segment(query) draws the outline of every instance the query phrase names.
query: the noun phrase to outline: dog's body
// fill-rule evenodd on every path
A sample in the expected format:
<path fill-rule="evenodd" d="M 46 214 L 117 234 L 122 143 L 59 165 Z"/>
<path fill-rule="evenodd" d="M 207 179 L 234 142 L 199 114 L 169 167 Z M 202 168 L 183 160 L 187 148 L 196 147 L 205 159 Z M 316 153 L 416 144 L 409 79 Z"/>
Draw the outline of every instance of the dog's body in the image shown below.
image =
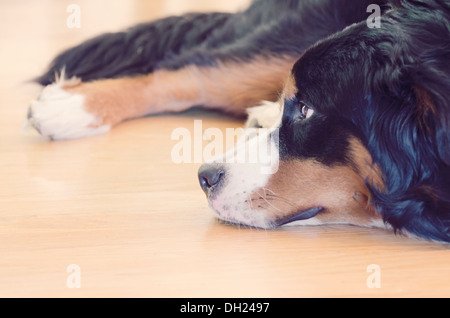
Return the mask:
<path fill-rule="evenodd" d="M 193 14 L 165 19 L 133 28 L 126 32 L 97 37 L 58 56 L 47 73 L 38 78 L 38 82 L 47 86 L 29 109 L 29 122 L 43 135 L 55 139 L 73 138 L 102 133 L 123 120 L 164 111 L 180 111 L 199 105 L 241 115 L 249 108 L 268 102 L 250 112 L 250 126 L 270 126 L 271 130 L 259 141 L 272 149 L 277 167 L 272 174 L 262 174 L 259 165 L 227 164 L 216 161 L 203 165 L 199 172 L 199 180 L 213 210 L 226 221 L 264 228 L 272 228 L 287 224 L 313 224 L 344 223 L 365 226 L 386 226 L 428 239 L 450 242 L 450 2 L 446 0 L 375 1 L 367 0 L 258 0 L 241 13 Z M 379 28 L 369 28 L 367 8 L 374 3 L 383 13 Z M 63 77 L 76 79 L 55 81 L 55 77 L 63 69 Z"/>

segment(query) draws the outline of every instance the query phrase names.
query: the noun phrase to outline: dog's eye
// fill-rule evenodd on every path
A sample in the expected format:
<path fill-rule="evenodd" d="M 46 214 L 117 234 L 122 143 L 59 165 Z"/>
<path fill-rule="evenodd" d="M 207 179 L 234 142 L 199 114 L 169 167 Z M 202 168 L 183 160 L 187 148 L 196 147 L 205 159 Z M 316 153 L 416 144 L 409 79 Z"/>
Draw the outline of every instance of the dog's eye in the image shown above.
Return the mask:
<path fill-rule="evenodd" d="M 300 119 L 302 119 L 302 120 L 310 118 L 314 113 L 314 110 L 312 109 L 308 106 L 302 102 L 301 101 L 299 105 L 300 109 Z"/>

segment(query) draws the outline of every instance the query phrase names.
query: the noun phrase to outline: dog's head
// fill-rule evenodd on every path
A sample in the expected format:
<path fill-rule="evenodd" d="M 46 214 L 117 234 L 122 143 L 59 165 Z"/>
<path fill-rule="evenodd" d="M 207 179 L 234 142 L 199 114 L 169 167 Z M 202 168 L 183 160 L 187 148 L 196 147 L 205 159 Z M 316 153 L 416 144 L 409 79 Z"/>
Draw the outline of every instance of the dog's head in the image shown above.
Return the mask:
<path fill-rule="evenodd" d="M 369 29 L 365 22 L 354 25 L 320 42 L 305 52 L 293 68 L 277 107 L 281 111 L 276 123 L 270 130 L 247 141 L 243 147 L 251 152 L 266 149 L 265 155 L 270 155 L 270 160 L 265 160 L 265 171 L 261 163 L 229 163 L 225 160 L 204 164 L 199 171 L 200 183 L 208 198 L 211 207 L 222 220 L 262 228 L 273 228 L 287 224 L 312 224 L 343 223 L 367 226 L 389 225 L 395 230 L 405 231 L 425 238 L 450 241 L 450 114 L 450 5 L 431 0 L 405 4 L 390 11 L 381 19 L 381 28 Z M 233 157 L 234 151 L 223 158 Z"/>

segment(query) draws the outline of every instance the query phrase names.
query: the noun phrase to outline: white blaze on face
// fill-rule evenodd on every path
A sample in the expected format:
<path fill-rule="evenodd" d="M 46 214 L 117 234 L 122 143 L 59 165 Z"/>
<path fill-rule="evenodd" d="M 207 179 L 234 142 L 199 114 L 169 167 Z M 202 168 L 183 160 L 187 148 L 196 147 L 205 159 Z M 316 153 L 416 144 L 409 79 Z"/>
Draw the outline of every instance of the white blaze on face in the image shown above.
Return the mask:
<path fill-rule="evenodd" d="M 261 192 L 262 195 L 265 190 L 265 186 L 272 174 L 277 173 L 279 162 L 278 135 L 278 123 L 269 129 L 247 129 L 234 148 L 221 157 L 211 160 L 211 163 L 218 163 L 222 164 L 225 171 L 225 174 L 222 186 L 209 197 L 211 207 L 220 218 L 226 221 L 257 227 L 268 228 L 272 226 L 271 221 L 266 211 L 253 204 L 249 197 L 253 194 Z M 271 106 L 280 108 L 279 104 Z"/>

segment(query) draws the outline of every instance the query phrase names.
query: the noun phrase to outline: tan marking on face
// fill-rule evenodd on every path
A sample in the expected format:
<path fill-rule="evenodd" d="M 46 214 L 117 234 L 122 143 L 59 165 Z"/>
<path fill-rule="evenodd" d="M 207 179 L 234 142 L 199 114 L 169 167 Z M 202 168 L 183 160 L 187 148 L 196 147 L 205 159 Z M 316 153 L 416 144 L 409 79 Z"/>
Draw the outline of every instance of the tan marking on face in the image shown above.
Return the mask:
<path fill-rule="evenodd" d="M 297 160 L 281 161 L 278 172 L 271 177 L 265 187 L 254 192 L 251 196 L 251 201 L 253 208 L 266 210 L 272 221 L 286 218 L 315 207 L 322 207 L 325 209 L 314 218 L 322 223 L 344 223 L 363 226 L 372 226 L 375 222 L 380 221 L 381 217 L 370 203 L 370 194 L 364 180 L 373 180 L 376 187 L 383 188 L 382 178 L 379 168 L 373 165 L 369 153 L 355 138 L 351 143 L 350 149 L 354 166 L 343 165 L 330 167 L 324 165 L 314 160 Z"/>
<path fill-rule="evenodd" d="M 288 100 L 292 100 L 296 95 L 298 91 L 298 90 L 295 79 L 293 75 L 294 74 L 290 74 L 285 84 L 283 92 L 284 96 L 284 98 Z"/>

